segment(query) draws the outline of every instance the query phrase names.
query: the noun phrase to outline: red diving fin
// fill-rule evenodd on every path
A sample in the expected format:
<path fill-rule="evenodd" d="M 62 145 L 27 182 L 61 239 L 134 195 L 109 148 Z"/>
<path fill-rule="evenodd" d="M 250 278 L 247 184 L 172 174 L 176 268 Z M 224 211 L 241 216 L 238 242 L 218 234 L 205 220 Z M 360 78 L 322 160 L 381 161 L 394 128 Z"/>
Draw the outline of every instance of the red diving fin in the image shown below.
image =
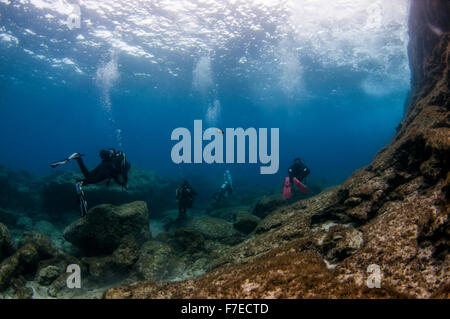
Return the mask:
<path fill-rule="evenodd" d="M 283 199 L 289 199 L 291 196 L 291 187 L 290 178 L 286 176 L 283 189 Z"/>
<path fill-rule="evenodd" d="M 299 191 L 300 192 L 305 194 L 309 193 L 309 189 L 302 183 L 296 178 L 294 176 L 293 181 Z"/>

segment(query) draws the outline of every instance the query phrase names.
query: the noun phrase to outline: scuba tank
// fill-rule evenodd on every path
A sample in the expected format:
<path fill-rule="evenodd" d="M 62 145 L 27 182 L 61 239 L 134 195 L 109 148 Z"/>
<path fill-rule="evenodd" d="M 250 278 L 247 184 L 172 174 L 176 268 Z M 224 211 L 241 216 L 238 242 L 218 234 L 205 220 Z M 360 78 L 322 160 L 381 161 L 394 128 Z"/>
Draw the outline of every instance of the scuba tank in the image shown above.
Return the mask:
<path fill-rule="evenodd" d="M 131 166 L 127 161 L 126 159 L 126 155 L 123 151 L 119 151 L 112 148 L 111 149 L 103 150 L 100 153 L 100 157 L 105 161 L 111 161 L 113 166 L 118 173 L 119 176 L 121 176 L 123 183 L 126 184 L 128 179 L 128 172 Z M 123 189 L 123 184 L 122 187 Z"/>

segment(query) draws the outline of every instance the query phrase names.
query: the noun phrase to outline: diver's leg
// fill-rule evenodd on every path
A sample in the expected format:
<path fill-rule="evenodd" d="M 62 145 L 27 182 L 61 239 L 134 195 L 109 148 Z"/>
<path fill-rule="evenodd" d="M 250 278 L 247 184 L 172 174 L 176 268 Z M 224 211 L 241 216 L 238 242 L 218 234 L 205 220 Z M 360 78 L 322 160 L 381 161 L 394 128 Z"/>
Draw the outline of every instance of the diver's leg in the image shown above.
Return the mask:
<path fill-rule="evenodd" d="M 178 209 L 179 215 L 178 213 L 178 217 L 179 219 L 182 213 L 182 206 L 180 202 L 178 204 Z"/>
<path fill-rule="evenodd" d="M 219 202 L 221 202 L 223 200 L 225 193 L 224 195 L 224 191 L 222 188 L 219 194 L 218 201 Z"/>
<path fill-rule="evenodd" d="M 77 157 L 76 160 L 83 175 L 86 179 L 89 177 L 90 173 L 88 169 L 86 167 L 84 163 L 84 162 L 81 157 Z"/>
<path fill-rule="evenodd" d="M 85 176 L 84 184 L 96 184 L 101 182 L 112 177 L 111 176 L 109 169 L 102 163 L 93 170 L 89 172 L 89 171 L 85 170 L 87 171 L 87 175 L 83 175 Z"/>
<path fill-rule="evenodd" d="M 180 201 L 179 206 L 179 214 L 177 220 L 180 220 L 185 219 L 186 215 L 186 206 L 182 203 Z"/>

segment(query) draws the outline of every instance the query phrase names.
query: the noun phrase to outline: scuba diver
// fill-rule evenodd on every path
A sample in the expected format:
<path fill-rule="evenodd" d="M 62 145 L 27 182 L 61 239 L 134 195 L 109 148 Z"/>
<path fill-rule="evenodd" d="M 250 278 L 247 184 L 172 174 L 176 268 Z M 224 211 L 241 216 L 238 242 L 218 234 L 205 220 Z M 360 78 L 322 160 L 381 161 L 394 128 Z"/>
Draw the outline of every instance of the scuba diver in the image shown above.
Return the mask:
<path fill-rule="evenodd" d="M 213 195 L 213 199 L 215 200 L 216 204 L 220 203 L 223 199 L 228 197 L 228 196 L 232 195 L 233 190 L 232 185 L 232 178 L 229 170 L 226 170 L 224 174 L 224 181 L 219 191 Z"/>
<path fill-rule="evenodd" d="M 181 221 L 185 219 L 186 219 L 187 215 L 186 214 L 187 208 L 192 208 L 195 196 L 197 195 L 196 191 L 191 187 L 189 183 L 185 180 L 182 185 L 178 188 L 176 190 L 176 197 L 178 204 L 179 209 L 179 213 L 178 217 L 176 221 Z"/>
<path fill-rule="evenodd" d="M 293 164 L 289 167 L 288 171 L 289 177 L 286 177 L 285 179 L 283 191 L 283 198 L 288 200 L 291 196 L 291 183 L 295 184 L 299 192 L 306 194 L 309 190 L 302 182 L 310 173 L 309 169 L 303 162 L 300 158 L 296 158 Z"/>
<path fill-rule="evenodd" d="M 76 187 L 76 191 L 80 201 L 80 205 L 81 213 L 83 217 L 87 215 L 87 203 L 84 197 L 84 193 L 82 186 L 93 184 L 97 184 L 107 179 L 106 186 L 110 185 L 112 179 L 123 188 L 128 189 L 128 173 L 131 166 L 127 160 L 124 152 L 109 148 L 111 149 L 101 150 L 99 154 L 102 160 L 102 162 L 94 169 L 90 171 L 87 169 L 82 159 L 83 154 L 78 153 L 74 153 L 64 160 L 51 164 L 51 167 L 54 168 L 67 163 L 72 160 L 76 160 L 84 177 L 82 180 L 77 180 Z"/>

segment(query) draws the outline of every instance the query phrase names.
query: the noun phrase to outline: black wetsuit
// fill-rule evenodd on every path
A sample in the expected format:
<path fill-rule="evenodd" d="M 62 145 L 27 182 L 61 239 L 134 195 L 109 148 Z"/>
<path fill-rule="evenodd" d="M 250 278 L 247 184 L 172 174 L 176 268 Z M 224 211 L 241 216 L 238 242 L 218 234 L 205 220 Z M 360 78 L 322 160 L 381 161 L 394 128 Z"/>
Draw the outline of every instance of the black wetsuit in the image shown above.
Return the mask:
<path fill-rule="evenodd" d="M 197 194 L 195 190 L 188 184 L 184 184 L 179 188 L 178 188 L 176 193 L 178 201 L 179 210 L 179 214 L 178 218 L 181 219 L 186 217 L 186 214 L 187 208 L 191 208 L 193 204 L 194 198 Z"/>
<path fill-rule="evenodd" d="M 291 184 L 293 182 L 293 178 L 296 177 L 300 182 L 310 174 L 310 171 L 308 167 L 300 160 L 296 160 L 293 165 L 289 167 L 288 171 Z"/>
<path fill-rule="evenodd" d="M 126 162 L 124 167 L 121 162 L 123 159 L 121 158 L 103 159 L 101 163 L 97 167 L 91 171 L 87 169 L 81 157 L 75 158 L 85 179 L 82 181 L 84 185 L 92 184 L 96 184 L 101 182 L 107 180 L 113 179 L 116 183 L 122 186 L 126 187 L 128 178 L 127 177 L 128 170 L 130 166 L 128 162 Z"/>

